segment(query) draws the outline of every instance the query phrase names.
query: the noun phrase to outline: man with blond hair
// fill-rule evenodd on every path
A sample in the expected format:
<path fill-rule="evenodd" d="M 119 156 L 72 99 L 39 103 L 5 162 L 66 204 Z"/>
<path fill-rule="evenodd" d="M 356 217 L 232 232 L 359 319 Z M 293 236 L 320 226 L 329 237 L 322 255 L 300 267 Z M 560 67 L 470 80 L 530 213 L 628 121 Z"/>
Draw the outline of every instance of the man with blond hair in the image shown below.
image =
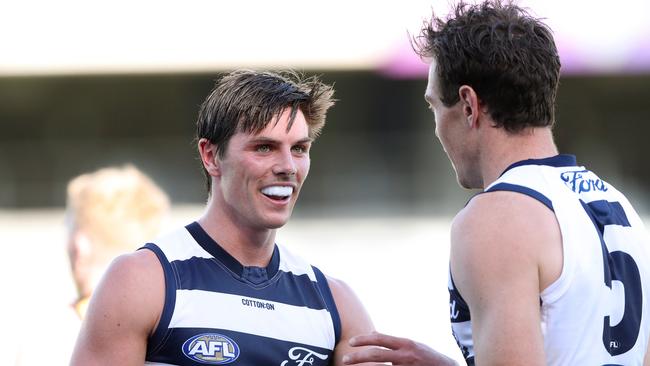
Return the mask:
<path fill-rule="evenodd" d="M 63 365 L 69 363 L 75 340 L 79 331 L 80 321 L 84 318 L 88 302 L 110 262 L 119 255 L 136 250 L 142 243 L 153 239 L 160 231 L 169 211 L 169 201 L 167 195 L 148 177 L 132 165 L 127 165 L 120 167 L 109 167 L 75 177 L 68 183 L 66 208 L 67 248 L 72 275 L 77 291 L 77 296 L 71 307 L 53 306 L 38 307 L 38 312 L 31 313 L 29 319 L 25 319 L 21 331 L 26 334 L 20 337 L 15 364 L 19 366 L 41 365 L 45 362 L 52 365 Z M 35 348 L 31 334 L 44 324 L 56 331 L 56 337 L 50 341 L 41 343 Z"/>
<path fill-rule="evenodd" d="M 110 261 L 121 254 L 135 250 L 144 242 L 151 240 L 158 234 L 169 211 L 169 200 L 165 193 L 148 177 L 132 165 L 127 165 L 122 167 L 110 167 L 101 169 L 94 172 L 80 175 L 69 182 L 67 189 L 67 209 L 66 218 L 68 229 L 68 251 L 72 273 L 78 292 L 78 298 L 74 309 L 82 319 L 89 299 Z"/>

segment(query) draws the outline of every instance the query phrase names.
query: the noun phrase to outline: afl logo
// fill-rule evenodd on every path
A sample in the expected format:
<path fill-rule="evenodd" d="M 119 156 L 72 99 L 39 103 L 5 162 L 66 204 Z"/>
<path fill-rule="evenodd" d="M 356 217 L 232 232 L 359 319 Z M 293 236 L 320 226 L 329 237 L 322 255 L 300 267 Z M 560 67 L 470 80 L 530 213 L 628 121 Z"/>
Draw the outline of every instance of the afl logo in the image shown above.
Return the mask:
<path fill-rule="evenodd" d="M 240 353 L 238 345 L 232 340 L 226 336 L 214 333 L 204 333 L 195 336 L 189 339 L 183 344 L 182 349 L 184 355 L 189 358 L 200 363 L 217 365 L 222 364 L 227 364 L 235 361 L 238 357 Z"/>

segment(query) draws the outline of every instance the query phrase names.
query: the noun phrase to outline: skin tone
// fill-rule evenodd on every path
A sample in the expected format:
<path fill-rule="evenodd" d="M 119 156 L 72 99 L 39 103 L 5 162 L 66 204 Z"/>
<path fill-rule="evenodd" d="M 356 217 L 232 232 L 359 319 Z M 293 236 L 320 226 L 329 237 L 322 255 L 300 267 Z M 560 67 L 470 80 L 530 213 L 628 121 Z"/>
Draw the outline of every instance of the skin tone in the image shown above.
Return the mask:
<path fill-rule="evenodd" d="M 217 147 L 204 138 L 199 141 L 198 148 L 204 166 L 212 178 L 212 191 L 205 213 L 198 221 L 205 231 L 230 254 L 245 266 L 267 266 L 272 256 L 276 230 L 288 221 L 310 166 L 309 151 L 312 141 L 309 137 L 309 128 L 302 112 L 298 111 L 292 126 L 288 130 L 289 112 L 288 108 L 280 116 L 277 123 L 271 122 L 258 134 L 238 133 L 233 135 L 223 156 L 217 154 Z M 117 257 L 111 265 L 92 298 L 73 356 L 71 365 L 143 365 L 148 337 L 154 332 L 163 309 L 165 284 L 162 268 L 155 254 L 147 249 Z M 354 336 L 374 331 L 374 327 L 361 303 L 350 288 L 342 281 L 327 277 L 328 282 L 342 320 L 341 339 L 334 350 L 334 365 L 343 365 L 342 357 L 351 351 L 349 340 Z M 283 198 L 269 196 L 267 189 L 274 186 L 289 187 L 291 194 Z"/>
<path fill-rule="evenodd" d="M 545 365 L 545 360 L 540 322 L 539 294 L 560 276 L 562 268 L 562 244 L 559 226 L 552 212 L 542 204 L 527 196 L 511 192 L 494 192 L 477 196 L 455 217 L 451 231 L 450 267 L 456 285 L 468 304 L 472 315 L 473 336 L 476 365 Z M 458 90 L 460 101 L 452 106 L 445 106 L 440 99 L 435 61 L 431 63 L 425 98 L 435 116 L 435 132 L 451 162 L 460 185 L 466 188 L 486 188 L 511 164 L 524 159 L 549 157 L 557 154 L 550 128 L 530 128 L 517 134 L 512 134 L 496 126 L 476 93 L 470 86 L 462 85 Z M 354 364 L 368 360 L 390 362 L 394 365 L 451 365 L 456 363 L 421 344 L 380 334 L 352 338 L 351 343 L 381 347 L 373 351 L 364 350 L 350 356 Z M 505 294 L 519 294 L 507 302 L 502 301 Z"/>

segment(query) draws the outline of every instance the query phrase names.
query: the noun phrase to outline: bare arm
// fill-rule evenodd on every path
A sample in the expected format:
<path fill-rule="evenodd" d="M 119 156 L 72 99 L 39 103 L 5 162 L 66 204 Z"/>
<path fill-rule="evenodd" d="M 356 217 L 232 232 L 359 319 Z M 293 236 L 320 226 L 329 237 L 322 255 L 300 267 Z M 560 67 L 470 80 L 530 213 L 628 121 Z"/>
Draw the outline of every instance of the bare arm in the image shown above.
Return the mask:
<path fill-rule="evenodd" d="M 344 282 L 327 276 L 327 280 L 337 307 L 341 321 L 341 337 L 334 350 L 334 365 L 339 366 L 344 365 L 343 360 L 344 355 L 348 354 L 352 349 L 348 341 L 353 337 L 357 335 L 369 333 L 374 331 L 374 326 L 370 317 L 361 302 L 351 288 Z"/>
<path fill-rule="evenodd" d="M 456 218 L 452 227 L 450 260 L 452 275 L 457 287 L 469 306 L 472 319 L 472 331 L 476 365 L 545 365 L 545 359 L 540 321 L 540 292 L 560 275 L 562 264 L 561 238 L 556 218 L 550 210 L 530 197 L 513 192 L 495 192 L 476 196 Z"/>
<path fill-rule="evenodd" d="M 98 365 L 144 365 L 148 336 L 154 331 L 164 304 L 164 278 L 161 266 L 155 254 L 148 250 L 140 251 L 118 257 L 110 266 L 100 284 L 94 293 L 77 341 L 72 359 L 71 365 L 93 366 Z"/>

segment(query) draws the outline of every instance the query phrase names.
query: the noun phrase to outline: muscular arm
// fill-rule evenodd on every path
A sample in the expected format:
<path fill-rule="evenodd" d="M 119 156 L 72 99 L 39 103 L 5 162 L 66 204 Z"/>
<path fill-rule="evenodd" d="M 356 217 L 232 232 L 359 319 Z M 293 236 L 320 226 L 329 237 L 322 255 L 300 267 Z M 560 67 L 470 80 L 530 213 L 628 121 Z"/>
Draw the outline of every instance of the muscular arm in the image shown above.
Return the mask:
<path fill-rule="evenodd" d="M 352 348 L 349 344 L 349 340 L 353 337 L 362 334 L 373 332 L 375 328 L 369 316 L 361 302 L 349 286 L 342 281 L 327 276 L 327 280 L 337 307 L 341 321 L 341 337 L 334 350 L 334 365 L 337 366 L 343 365 L 343 356 L 351 352 Z"/>
<path fill-rule="evenodd" d="M 562 261 L 561 238 L 557 222 L 551 210 L 528 196 L 511 192 L 494 192 L 476 196 L 456 218 L 452 227 L 450 260 L 452 275 L 456 285 L 470 308 L 476 364 L 481 366 L 488 365 L 545 365 L 545 360 L 540 322 L 540 292 L 561 274 Z"/>
<path fill-rule="evenodd" d="M 156 326 L 164 303 L 164 279 L 162 269 L 154 253 L 148 250 L 139 251 L 119 257 L 111 264 L 99 286 L 94 293 L 77 341 L 71 364 L 88 366 L 103 365 L 142 365 L 144 362 L 148 337 Z"/>

